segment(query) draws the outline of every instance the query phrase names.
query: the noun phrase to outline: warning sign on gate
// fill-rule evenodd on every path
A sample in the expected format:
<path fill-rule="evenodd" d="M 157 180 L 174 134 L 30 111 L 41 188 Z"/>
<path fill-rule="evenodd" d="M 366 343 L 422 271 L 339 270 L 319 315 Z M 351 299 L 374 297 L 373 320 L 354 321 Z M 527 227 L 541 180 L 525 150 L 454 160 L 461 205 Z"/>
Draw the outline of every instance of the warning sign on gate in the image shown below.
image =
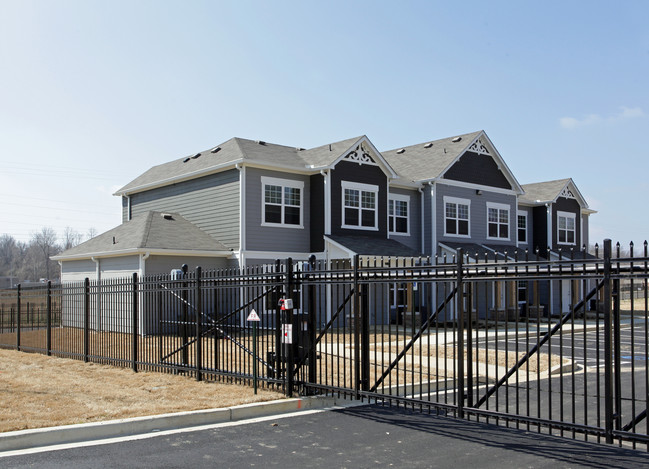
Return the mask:
<path fill-rule="evenodd" d="M 259 316 L 258 315 L 254 309 L 249 313 L 249 316 L 247 317 L 247 321 L 254 321 L 259 322 L 260 320 Z"/>
<path fill-rule="evenodd" d="M 292 324 L 282 324 L 282 343 L 287 344 L 291 344 L 293 343 L 292 338 Z"/>

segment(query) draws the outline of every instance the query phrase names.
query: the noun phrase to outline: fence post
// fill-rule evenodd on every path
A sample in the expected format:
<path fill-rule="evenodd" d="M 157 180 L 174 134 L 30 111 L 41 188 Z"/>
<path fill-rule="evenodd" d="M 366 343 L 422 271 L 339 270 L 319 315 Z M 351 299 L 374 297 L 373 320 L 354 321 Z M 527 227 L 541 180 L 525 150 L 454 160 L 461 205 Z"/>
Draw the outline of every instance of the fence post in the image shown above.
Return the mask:
<path fill-rule="evenodd" d="M 286 324 L 290 324 L 292 328 L 292 343 L 288 344 L 285 344 L 286 352 L 286 371 L 287 385 L 286 394 L 289 398 L 293 396 L 294 378 L 294 350 L 297 344 L 298 337 L 299 335 L 295 326 L 294 321 L 293 309 L 287 309 L 284 310 Z M 293 286 L 293 262 L 291 257 L 286 260 L 286 298 L 292 298 Z"/>
<path fill-rule="evenodd" d="M 369 391 L 370 387 L 370 349 L 369 326 L 370 321 L 369 306 L 369 291 L 368 293 L 369 285 L 365 284 L 360 286 L 361 300 L 361 307 L 360 311 L 361 323 L 361 361 L 362 365 L 361 378 L 361 389 L 364 391 Z"/>
<path fill-rule="evenodd" d="M 84 322 L 84 362 L 89 362 L 89 306 L 90 288 L 89 279 L 87 276 L 84 280 L 84 300 L 83 304 Z"/>
<path fill-rule="evenodd" d="M 134 372 L 138 372 L 137 362 L 138 352 L 138 342 L 139 338 L 138 329 L 139 304 L 138 299 L 138 275 L 135 271 L 133 274 L 132 287 L 132 369 Z"/>
<path fill-rule="evenodd" d="M 184 264 L 180 267 L 183 273 L 183 277 L 181 295 L 181 302 L 182 300 L 181 308 L 182 314 L 181 321 L 181 334 L 183 343 L 182 356 L 182 364 L 185 366 L 189 366 L 188 346 L 188 334 L 187 330 L 188 318 L 188 287 L 187 276 L 188 268 L 187 264 Z"/>
<path fill-rule="evenodd" d="M 354 298 L 353 305 L 353 315 L 354 357 L 354 371 L 355 383 L 354 381 L 355 398 L 360 400 L 361 380 L 361 346 L 360 341 L 361 337 L 360 332 L 361 324 L 360 320 L 361 296 L 359 289 L 359 255 L 355 253 L 353 260 L 353 294 Z"/>
<path fill-rule="evenodd" d="M 46 318 L 47 323 L 46 328 L 47 326 L 46 333 L 46 355 L 49 356 L 51 355 L 51 327 L 52 305 L 52 298 L 51 281 L 47 281 L 47 320 Z"/>
<path fill-rule="evenodd" d="M 17 284 L 17 316 L 16 325 L 17 329 L 16 334 L 16 350 L 20 351 L 21 327 L 21 284 Z"/>
<path fill-rule="evenodd" d="M 606 443 L 613 444 L 613 425 L 614 421 L 613 402 L 613 364 L 612 341 L 612 313 L 611 309 L 612 295 L 611 266 L 611 239 L 604 239 L 604 265 L 603 270 L 604 280 L 604 333 L 605 387 L 605 433 Z"/>
<path fill-rule="evenodd" d="M 316 258 L 314 254 L 309 257 L 309 261 L 311 276 L 311 280 L 308 287 L 309 304 L 308 319 L 309 343 L 310 348 L 309 353 L 308 365 L 309 371 L 308 378 L 310 383 L 315 384 L 317 378 L 316 371 L 317 362 L 316 361 L 317 354 L 315 341 L 316 339 L 316 287 L 314 283 L 314 273 L 316 266 Z"/>
<path fill-rule="evenodd" d="M 195 303 L 196 325 L 196 381 L 202 381 L 202 332 L 201 328 L 202 316 L 202 306 L 201 285 L 202 269 L 199 265 L 196 269 Z M 257 357 L 255 355 L 252 359 L 256 362 Z"/>
<path fill-rule="evenodd" d="M 464 418 L 464 401 L 465 397 L 464 386 L 464 306 L 463 263 L 463 249 L 459 248 L 457 251 L 456 269 L 457 267 L 457 283 L 456 304 L 457 322 L 458 326 L 457 331 L 457 354 L 456 358 L 457 362 L 457 405 L 459 418 Z"/>

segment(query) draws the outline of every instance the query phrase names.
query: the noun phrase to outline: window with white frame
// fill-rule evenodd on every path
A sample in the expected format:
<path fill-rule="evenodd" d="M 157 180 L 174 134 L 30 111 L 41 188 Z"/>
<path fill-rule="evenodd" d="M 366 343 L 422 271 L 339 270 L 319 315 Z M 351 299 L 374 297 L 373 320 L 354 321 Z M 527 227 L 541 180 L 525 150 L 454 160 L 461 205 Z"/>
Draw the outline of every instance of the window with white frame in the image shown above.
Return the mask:
<path fill-rule="evenodd" d="M 510 206 L 505 204 L 487 203 L 487 225 L 488 223 L 487 232 L 487 238 L 492 239 L 509 240 L 510 237 L 509 232 L 509 220 Z"/>
<path fill-rule="evenodd" d="M 569 244 L 573 245 L 576 244 L 576 215 L 573 213 L 557 211 L 557 224 L 558 234 L 557 239 L 559 244 Z"/>
<path fill-rule="evenodd" d="M 527 212 L 519 212 L 517 218 L 517 238 L 519 243 L 527 244 Z"/>
<path fill-rule="evenodd" d="M 345 181 L 342 181 L 342 195 L 343 201 L 342 228 L 348 228 L 368 230 L 378 230 L 378 213 L 377 209 L 378 199 L 378 186 Z"/>
<path fill-rule="evenodd" d="M 470 236 L 470 200 L 451 197 L 444 197 L 445 211 L 445 235 L 468 237 Z"/>
<path fill-rule="evenodd" d="M 303 215 L 302 196 L 304 185 L 302 181 L 290 180 L 266 177 L 262 177 L 262 225 L 267 226 L 273 226 L 303 228 Z"/>
<path fill-rule="evenodd" d="M 409 214 L 409 205 L 410 197 L 405 195 L 395 194 L 390 194 L 388 202 L 388 214 L 389 232 L 395 234 L 401 234 L 405 235 L 409 234 L 409 224 L 408 220 Z"/>

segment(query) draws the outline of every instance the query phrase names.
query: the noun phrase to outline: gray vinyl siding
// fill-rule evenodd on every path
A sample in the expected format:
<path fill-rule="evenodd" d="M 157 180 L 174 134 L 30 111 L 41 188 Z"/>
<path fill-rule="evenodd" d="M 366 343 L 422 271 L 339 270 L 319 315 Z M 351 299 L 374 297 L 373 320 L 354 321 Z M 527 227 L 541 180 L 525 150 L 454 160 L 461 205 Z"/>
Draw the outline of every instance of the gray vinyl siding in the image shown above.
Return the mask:
<path fill-rule="evenodd" d="M 245 197 L 246 203 L 246 251 L 308 252 L 310 248 L 311 237 L 310 224 L 310 177 L 306 176 L 254 168 L 246 168 L 246 193 Z M 262 176 L 304 182 L 304 188 L 301 195 L 303 228 L 262 226 L 262 213 L 263 191 L 261 180 Z"/>
<path fill-rule="evenodd" d="M 512 246 L 516 244 L 516 221 L 517 203 L 515 195 L 496 193 L 483 190 L 481 195 L 476 194 L 476 190 L 467 188 L 438 184 L 436 197 L 437 219 L 437 238 L 439 243 L 444 241 L 474 243 L 482 244 L 483 243 L 495 245 L 500 244 Z M 444 196 L 470 200 L 469 221 L 469 231 L 470 237 L 445 236 L 445 209 Z M 509 240 L 487 239 L 487 202 L 509 205 Z"/>
<path fill-rule="evenodd" d="M 239 244 L 239 170 L 230 170 L 223 172 L 131 195 L 131 207 L 132 217 L 154 210 L 176 212 L 231 249 L 238 250 Z"/>
<path fill-rule="evenodd" d="M 421 251 L 421 195 L 419 191 L 415 190 L 410 190 L 398 188 L 389 188 L 390 195 L 404 195 L 409 197 L 408 216 L 409 234 L 405 235 L 400 233 L 390 233 L 389 237 L 397 241 L 418 251 Z"/>
<path fill-rule="evenodd" d="M 86 278 L 92 279 L 96 279 L 96 263 L 88 258 L 87 260 L 83 260 L 65 261 L 61 262 L 61 283 L 82 281 Z"/>

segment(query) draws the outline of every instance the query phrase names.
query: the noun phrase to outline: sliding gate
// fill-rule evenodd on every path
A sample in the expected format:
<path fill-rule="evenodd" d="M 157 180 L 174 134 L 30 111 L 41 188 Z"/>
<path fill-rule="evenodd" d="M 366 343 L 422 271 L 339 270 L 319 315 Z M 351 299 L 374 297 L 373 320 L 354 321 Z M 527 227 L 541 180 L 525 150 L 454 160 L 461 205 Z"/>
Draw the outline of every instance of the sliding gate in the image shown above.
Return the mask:
<path fill-rule="evenodd" d="M 647 356 L 648 329 L 647 252 L 639 257 L 614 257 L 608 240 L 602 258 L 581 252 L 561 253 L 549 259 L 527 253 L 459 253 L 457 258 L 417 259 L 360 259 L 322 264 L 313 262 L 295 273 L 313 316 L 308 319 L 315 327 L 309 353 L 296 365 L 296 384 L 303 393 L 329 393 L 378 402 L 404 405 L 459 417 L 493 422 L 524 429 L 610 443 L 627 441 L 646 449 L 648 441 L 647 400 L 648 381 Z M 401 300 L 395 303 L 395 291 L 400 292 Z"/>

